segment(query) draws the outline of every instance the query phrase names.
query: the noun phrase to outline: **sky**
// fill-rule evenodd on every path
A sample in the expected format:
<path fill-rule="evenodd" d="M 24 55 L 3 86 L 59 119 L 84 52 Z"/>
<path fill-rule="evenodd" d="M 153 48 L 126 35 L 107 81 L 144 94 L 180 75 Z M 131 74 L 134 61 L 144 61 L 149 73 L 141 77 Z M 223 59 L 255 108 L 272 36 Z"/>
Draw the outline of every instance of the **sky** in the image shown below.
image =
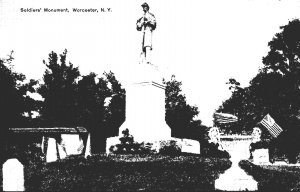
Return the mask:
<path fill-rule="evenodd" d="M 189 104 L 198 106 L 200 113 L 197 118 L 202 120 L 204 125 L 212 126 L 212 114 L 231 94 L 226 83 L 230 78 L 234 78 L 246 87 L 262 66 L 262 57 L 266 56 L 269 50 L 268 43 L 276 33 L 280 32 L 280 26 L 287 25 L 288 21 L 300 17 L 300 0 L 294 0 L 166 0 L 162 1 L 154 0 L 147 1 L 150 6 L 150 12 L 155 15 L 157 22 L 157 27 L 153 34 L 153 64 L 157 65 L 166 81 L 174 74 L 177 80 L 182 82 L 182 90 L 186 97 Z M 127 84 L 130 78 L 134 77 L 141 50 L 141 33 L 136 30 L 136 22 L 143 14 L 141 5 L 145 0 L 59 0 L 0 0 L 0 58 L 4 58 L 13 50 L 15 59 L 13 63 L 16 71 L 25 74 L 27 78 L 41 79 L 45 70 L 45 66 L 42 61 L 47 59 L 50 52 L 62 53 L 64 49 L 68 50 L 67 60 L 79 67 L 80 72 L 84 75 L 94 72 L 100 75 L 105 71 L 112 71 L 123 85 Z M 69 13 L 21 12 L 21 8 L 32 8 L 37 9 L 52 8 L 69 9 Z M 98 9 L 99 13 L 72 13 L 73 8 L 91 8 Z M 111 8 L 110 12 L 101 12 L 101 8 Z"/>

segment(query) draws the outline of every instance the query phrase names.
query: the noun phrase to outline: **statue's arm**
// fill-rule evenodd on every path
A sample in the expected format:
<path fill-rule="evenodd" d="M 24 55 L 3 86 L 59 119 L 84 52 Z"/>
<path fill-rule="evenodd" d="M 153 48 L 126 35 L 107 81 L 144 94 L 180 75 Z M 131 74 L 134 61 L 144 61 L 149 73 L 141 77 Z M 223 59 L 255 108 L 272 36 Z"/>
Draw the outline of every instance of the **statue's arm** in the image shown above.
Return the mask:
<path fill-rule="evenodd" d="M 143 21 L 143 17 L 141 17 L 141 18 L 137 20 L 136 26 L 138 31 L 141 31 L 144 23 Z"/>
<path fill-rule="evenodd" d="M 148 25 L 150 25 L 153 31 L 154 30 L 156 29 L 156 24 L 157 26 L 155 16 L 152 14 L 150 14 L 150 19 L 149 17 Z"/>

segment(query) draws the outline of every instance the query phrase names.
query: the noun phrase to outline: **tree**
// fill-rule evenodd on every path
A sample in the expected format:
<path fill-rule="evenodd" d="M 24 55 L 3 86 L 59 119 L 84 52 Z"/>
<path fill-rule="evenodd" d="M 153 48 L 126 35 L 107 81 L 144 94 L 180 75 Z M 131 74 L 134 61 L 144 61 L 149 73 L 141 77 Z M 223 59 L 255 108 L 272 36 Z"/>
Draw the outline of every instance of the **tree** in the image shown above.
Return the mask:
<path fill-rule="evenodd" d="M 27 91 L 32 93 L 35 92 L 34 86 L 37 82 L 31 79 L 29 82 L 26 82 L 26 79 L 25 75 L 13 71 L 13 67 L 12 62 L 14 58 L 12 56 L 13 51 L 8 59 L 0 59 L 0 91 L 1 89 L 0 99 L 1 105 L 0 114 L 2 118 L 1 125 L 6 128 L 11 127 L 16 127 L 29 125 L 31 121 L 30 117 L 31 117 L 33 110 L 34 112 L 37 108 L 36 104 L 32 98 L 27 95 Z"/>
<path fill-rule="evenodd" d="M 269 43 L 270 50 L 267 56 L 263 58 L 264 70 L 271 72 L 277 73 L 281 74 L 284 78 L 289 84 L 287 92 L 287 97 L 288 95 L 290 101 L 289 105 L 289 109 L 290 109 L 292 113 L 296 113 L 300 108 L 300 47 L 300 19 L 296 19 L 289 22 L 288 25 L 280 27 L 282 30 L 281 32 L 276 34 L 274 38 Z"/>
<path fill-rule="evenodd" d="M 240 133 L 244 131 L 248 132 L 248 134 L 252 132 L 252 128 L 256 126 L 259 121 L 261 121 L 264 116 L 269 113 L 273 117 L 281 124 L 282 122 L 282 115 L 287 113 L 286 109 L 286 105 L 288 100 L 285 96 L 284 92 L 288 87 L 288 82 L 283 81 L 281 74 L 271 73 L 266 73 L 265 71 L 261 71 L 257 76 L 250 81 L 250 86 L 248 87 L 242 88 L 239 86 L 232 85 L 232 82 L 227 82 L 230 86 L 232 93 L 231 97 L 227 100 L 223 102 L 222 106 L 220 106 L 217 112 L 221 112 L 230 113 L 236 115 L 239 119 L 238 123 L 233 123 L 225 125 L 214 123 L 219 127 L 225 130 L 225 132 L 229 132 Z"/>
<path fill-rule="evenodd" d="M 76 105 L 77 113 L 77 118 L 76 125 L 85 126 L 91 134 L 91 140 L 92 152 L 99 152 L 101 149 L 103 144 L 104 124 L 105 108 L 104 103 L 105 99 L 109 94 L 110 91 L 107 85 L 107 82 L 102 78 L 97 78 L 97 74 L 91 73 L 89 75 L 83 76 L 81 80 L 78 83 L 78 91 L 76 99 L 77 107 Z"/>
<path fill-rule="evenodd" d="M 166 111 L 166 121 L 172 130 L 172 136 L 182 138 L 188 138 L 195 139 L 199 140 L 205 130 L 204 126 L 201 125 L 201 120 L 196 120 L 196 116 L 199 114 L 198 107 L 187 104 L 185 95 L 181 93 L 182 91 L 181 87 L 182 83 L 176 80 L 173 74 L 170 81 L 163 81 L 166 86 L 166 105 L 165 103 Z"/>
<path fill-rule="evenodd" d="M 240 120 L 237 125 L 241 129 L 238 131 L 245 130 L 250 131 L 268 112 L 284 130 L 282 137 L 278 139 L 282 145 L 291 162 L 295 160 L 295 151 L 299 152 L 299 149 L 294 146 L 299 146 L 300 142 L 296 142 L 300 137 L 300 123 L 298 117 L 300 113 L 300 21 L 296 19 L 284 26 L 280 27 L 281 31 L 274 36 L 272 40 L 268 43 L 270 50 L 267 55 L 262 60 L 264 65 L 259 71 L 259 72 L 250 82 L 250 86 L 243 88 L 236 86 L 234 81 L 229 82 L 230 88 L 234 87 L 231 97 L 222 104 L 217 111 L 233 113 L 238 116 Z M 291 151 L 285 149 L 296 149 Z"/>
<path fill-rule="evenodd" d="M 254 78 L 250 82 L 249 87 L 242 88 L 236 85 L 236 80 L 227 83 L 230 84 L 230 89 L 233 89 L 231 98 L 224 102 L 218 111 L 226 111 L 234 113 L 242 118 L 246 115 L 254 114 L 253 118 L 249 118 L 243 123 L 243 127 L 251 121 L 257 120 L 263 117 L 266 113 L 270 113 L 283 123 L 288 121 L 292 115 L 297 115 L 298 111 L 300 108 L 300 90 L 299 92 L 300 70 L 299 60 L 300 54 L 300 20 L 292 20 L 288 25 L 281 27 L 282 31 L 276 34 L 274 38 L 269 43 L 270 50 L 267 56 L 263 57 L 263 62 L 264 66 Z M 244 112 L 247 114 L 240 115 Z"/>
<path fill-rule="evenodd" d="M 0 97 L 0 105 L 1 127 L 0 131 L 1 149 L 1 155 L 7 139 L 8 128 L 13 127 L 24 127 L 32 125 L 32 120 L 31 116 L 33 111 L 37 110 L 37 103 L 32 98 L 27 95 L 28 92 L 35 92 L 34 86 L 37 82 L 33 80 L 26 82 L 26 78 L 23 74 L 15 72 L 13 68 L 12 62 L 14 58 L 12 56 L 13 52 L 11 52 L 7 59 L 0 59 L 0 88 L 1 92 Z"/>
<path fill-rule="evenodd" d="M 105 119 L 106 119 L 106 134 L 104 134 L 108 137 L 113 136 L 118 134 L 119 127 L 120 127 L 125 120 L 125 100 L 126 94 L 125 89 L 123 89 L 121 85 L 116 78 L 114 74 L 115 73 L 110 72 L 108 73 L 104 73 L 105 76 L 111 88 L 110 95 L 108 98 L 109 99 L 109 103 L 107 107 L 107 111 Z"/>
<path fill-rule="evenodd" d="M 38 91 L 44 99 L 40 112 L 43 126 L 85 126 L 91 134 L 92 151 L 97 152 L 104 151 L 106 138 L 116 132 L 125 119 L 125 91 L 121 88 L 121 84 L 117 80 L 115 76 L 112 72 L 108 73 L 104 72 L 103 77 L 98 77 L 94 72 L 87 75 L 80 75 L 79 69 L 71 64 L 66 62 L 67 50 L 66 50 L 59 56 L 53 52 L 50 53 L 48 62 L 43 61 L 47 67 L 43 79 L 44 81 L 39 88 Z"/>
<path fill-rule="evenodd" d="M 249 103 L 249 93 L 248 89 L 240 87 L 240 83 L 234 79 L 231 78 L 226 84 L 229 84 L 229 88 L 232 92 L 232 93 L 231 97 L 227 100 L 223 102 L 222 107 L 221 105 L 217 111 L 218 112 L 223 112 L 235 115 L 235 116 L 239 117 L 239 121 L 237 123 L 221 124 L 220 124 L 215 121 L 214 122 L 215 126 L 220 127 L 226 133 L 233 133 L 240 132 L 243 130 L 245 130 L 244 126 L 242 126 L 245 120 L 245 119 L 242 118 L 245 117 L 249 118 L 250 113 L 246 115 L 248 116 L 242 115 L 248 112 L 248 111 L 244 109 L 249 106 L 245 103 Z"/>
<path fill-rule="evenodd" d="M 47 68 L 44 74 L 43 79 L 44 83 L 39 87 L 38 92 L 44 99 L 40 112 L 41 118 L 43 122 L 43 126 L 75 126 L 77 118 L 77 104 L 76 100 L 77 90 L 77 81 L 80 76 L 80 73 L 77 67 L 74 67 L 72 63 L 66 64 L 67 49 L 60 56 L 60 58 L 58 58 L 57 54 L 53 52 L 50 53 L 48 63 L 45 61 L 43 61 Z"/>
<path fill-rule="evenodd" d="M 125 91 L 121 88 L 121 84 L 116 80 L 115 75 L 111 72 L 108 73 L 104 72 L 103 77 L 97 79 L 97 75 L 93 73 L 83 77 L 78 83 L 78 96 L 77 100 L 78 106 L 78 118 L 77 124 L 86 127 L 92 134 L 91 142 L 93 147 L 92 150 L 95 152 L 105 151 L 106 138 L 118 132 L 118 129 L 123 122 L 125 118 Z"/>
<path fill-rule="evenodd" d="M 296 19 L 288 22 L 288 24 L 279 28 L 283 31 L 276 33 L 272 40 L 268 43 L 270 50 L 267 55 L 267 56 L 263 58 L 263 64 L 265 65 L 265 69 L 269 71 L 276 72 L 280 73 L 284 75 L 299 75 L 300 69 L 299 63 L 300 51 L 300 19 Z"/>

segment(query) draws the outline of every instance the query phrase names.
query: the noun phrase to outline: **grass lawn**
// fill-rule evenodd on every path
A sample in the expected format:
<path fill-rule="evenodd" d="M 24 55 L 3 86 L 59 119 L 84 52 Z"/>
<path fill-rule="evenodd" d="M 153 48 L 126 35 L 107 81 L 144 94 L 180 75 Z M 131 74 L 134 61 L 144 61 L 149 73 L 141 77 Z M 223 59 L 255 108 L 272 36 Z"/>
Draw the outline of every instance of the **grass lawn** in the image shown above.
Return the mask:
<path fill-rule="evenodd" d="M 108 156 L 102 155 L 95 155 L 88 159 L 77 157 L 72 157 L 59 162 L 49 163 L 32 164 L 25 166 L 25 183 L 26 191 L 214 191 L 214 182 L 231 164 L 228 159 L 206 158 L 192 155 L 188 156 L 141 155 L 112 155 Z M 258 166 L 253 164 L 248 161 L 241 161 L 240 166 L 258 182 L 258 187 L 259 191 L 300 191 L 300 167 L 278 166 Z M 2 181 L 2 173 L 0 177 Z"/>
<path fill-rule="evenodd" d="M 27 191 L 214 191 L 214 181 L 218 178 L 220 173 L 222 173 L 231 166 L 231 162 L 227 159 L 207 158 L 192 155 L 188 156 L 139 155 L 112 155 L 107 157 L 104 155 L 95 155 L 88 159 L 78 158 L 72 158 L 53 163 L 36 165 L 30 165 L 25 167 L 25 177 L 26 175 L 25 186 Z"/>
<path fill-rule="evenodd" d="M 258 187 L 259 191 L 276 191 L 280 192 L 289 191 L 300 191 L 300 167 L 292 167 L 283 165 L 279 166 L 263 165 L 258 166 L 253 164 L 248 161 L 241 161 L 239 165 L 258 182 Z"/>

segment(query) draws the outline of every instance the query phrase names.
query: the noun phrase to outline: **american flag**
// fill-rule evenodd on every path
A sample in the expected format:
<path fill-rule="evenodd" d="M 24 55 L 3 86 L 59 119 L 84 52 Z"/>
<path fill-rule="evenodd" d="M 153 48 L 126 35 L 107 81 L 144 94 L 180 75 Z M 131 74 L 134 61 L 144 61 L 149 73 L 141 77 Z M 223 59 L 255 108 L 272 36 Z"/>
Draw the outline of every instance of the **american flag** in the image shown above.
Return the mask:
<path fill-rule="evenodd" d="M 277 138 L 283 130 L 282 129 L 268 113 L 262 120 L 261 123 L 263 126 L 267 128 L 270 133 L 273 137 Z"/>
<path fill-rule="evenodd" d="M 227 113 L 219 113 L 215 112 L 213 116 L 216 122 L 222 124 L 237 122 L 238 120 L 239 119 L 235 116 Z"/>

